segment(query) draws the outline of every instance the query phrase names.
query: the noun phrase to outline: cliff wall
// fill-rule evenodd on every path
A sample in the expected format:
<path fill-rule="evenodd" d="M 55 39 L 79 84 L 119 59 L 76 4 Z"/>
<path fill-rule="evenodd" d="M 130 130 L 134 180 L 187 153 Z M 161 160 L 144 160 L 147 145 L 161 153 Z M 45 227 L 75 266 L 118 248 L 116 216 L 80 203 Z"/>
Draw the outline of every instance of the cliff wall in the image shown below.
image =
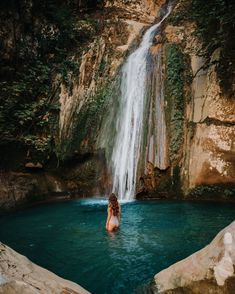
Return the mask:
<path fill-rule="evenodd" d="M 208 5 L 208 9 L 212 10 L 207 20 L 204 10 L 198 10 L 204 3 L 196 1 L 178 1 L 166 23 L 161 35 L 151 50 L 156 53 L 161 47 L 164 77 L 164 95 L 165 103 L 162 107 L 166 117 L 166 138 L 167 151 L 165 155 L 169 164 L 162 168 L 149 159 L 148 164 L 148 169 L 143 178 L 144 183 L 140 188 L 140 198 L 144 195 L 148 197 L 153 194 L 163 197 L 177 197 L 206 199 L 233 199 L 234 193 L 234 171 L 234 124 L 235 114 L 234 91 L 233 83 L 234 79 L 234 57 L 231 57 L 233 46 L 228 36 L 231 32 L 226 23 L 226 14 L 233 18 L 234 6 L 228 3 Z"/>
<path fill-rule="evenodd" d="M 87 196 L 109 192 L 112 180 L 110 174 L 109 164 L 115 133 L 115 125 L 120 93 L 120 73 L 121 67 L 129 53 L 138 46 L 144 31 L 163 14 L 165 1 L 67 1 L 25 1 L 1 2 L 1 57 L 3 64 L 0 75 L 2 89 L 0 114 L 1 126 L 1 203 L 8 207 L 32 200 L 44 199 L 50 194 L 59 192 L 67 196 Z M 235 171 L 234 166 L 234 124 L 235 120 L 234 87 L 234 45 L 231 23 L 234 17 L 234 4 L 227 1 L 206 4 L 211 11 L 209 17 L 201 7 L 203 1 L 197 0 L 187 1 L 181 0 L 173 4 L 173 11 L 163 24 L 161 32 L 156 35 L 151 51 L 152 65 L 148 80 L 149 88 L 144 140 L 138 175 L 137 198 L 153 197 L 233 199 Z M 157 98 L 158 92 L 162 90 L 162 98 Z M 165 125 L 159 124 L 164 119 Z"/>

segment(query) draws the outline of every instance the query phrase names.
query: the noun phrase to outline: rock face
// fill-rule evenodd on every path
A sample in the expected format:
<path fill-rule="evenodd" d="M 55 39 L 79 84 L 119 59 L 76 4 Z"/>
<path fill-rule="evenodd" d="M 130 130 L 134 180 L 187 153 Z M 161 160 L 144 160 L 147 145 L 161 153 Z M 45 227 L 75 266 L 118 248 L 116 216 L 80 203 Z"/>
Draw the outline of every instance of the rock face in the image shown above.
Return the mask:
<path fill-rule="evenodd" d="M 61 167 L 51 171 L 45 170 L 40 166 L 35 164 L 28 164 L 24 170 L 20 171 L 5 171 L 0 172 L 0 210 L 4 210 L 38 202 L 42 202 L 60 200 L 65 200 L 77 197 L 77 198 L 90 197 L 93 195 L 104 195 L 107 191 L 110 185 L 106 167 L 106 163 L 100 154 L 96 156 L 93 153 L 93 155 L 81 157 L 73 157 L 66 161 Z"/>
<path fill-rule="evenodd" d="M 219 84 L 215 63 L 219 61 L 220 55 L 220 51 L 216 50 L 211 57 L 211 64 L 207 70 L 203 69 L 204 59 L 194 55 L 190 55 L 191 59 L 192 72 L 194 77 L 191 87 L 192 91 L 192 100 L 186 105 L 187 122 L 194 125 L 194 129 L 193 133 L 188 130 L 186 136 L 188 140 L 185 147 L 185 161 L 182 170 L 182 177 L 186 191 L 191 191 L 196 188 L 201 186 L 220 185 L 226 184 L 230 185 L 234 185 L 235 172 L 234 167 L 234 150 L 233 141 L 235 130 L 235 105 L 233 100 L 222 94 L 222 90 Z"/>
<path fill-rule="evenodd" d="M 155 284 L 154 289 L 155 293 L 174 294 L 188 293 L 193 294 L 203 294 L 207 293 L 220 294 L 230 294 L 235 293 L 235 275 L 234 271 L 235 261 L 235 221 L 218 234 L 209 245 L 185 259 L 175 264 L 155 275 L 154 280 Z"/>
<path fill-rule="evenodd" d="M 60 91 L 60 105 L 58 147 L 65 156 L 69 153 L 77 150 L 81 153 L 88 152 L 92 152 L 101 148 L 105 148 L 108 154 L 112 139 L 112 135 L 115 131 L 114 127 L 107 127 L 106 121 L 108 116 L 115 120 L 118 105 L 119 85 L 119 72 L 125 58 L 129 51 L 138 44 L 144 29 L 154 22 L 164 1 L 105 1 L 103 10 L 102 24 L 100 24 L 100 34 L 87 46 L 83 50 L 82 57 L 75 54 L 74 59 L 79 65 L 79 77 L 75 76 L 69 76 L 70 81 L 69 88 L 66 84 L 61 84 Z M 105 142 L 104 136 L 108 137 L 109 143 Z M 107 115 L 110 111 L 111 115 Z"/>
<path fill-rule="evenodd" d="M 164 105 L 162 109 L 166 118 L 166 129 L 165 140 L 161 143 L 167 150 L 164 161 L 170 163 L 162 170 L 150 157 L 147 164 L 152 166 L 151 173 L 145 166 L 145 173 L 139 178 L 145 183 L 140 185 L 139 193 L 145 190 L 147 197 L 156 196 L 178 197 L 208 199 L 232 199 L 235 194 L 235 171 L 234 167 L 235 153 L 234 147 L 235 119 L 234 89 L 230 95 L 224 91 L 218 66 L 221 62 L 223 55 L 220 48 L 214 49 L 208 58 L 200 56 L 202 41 L 195 33 L 197 29 L 196 23 L 186 17 L 177 23 L 177 21 L 171 23 L 171 16 L 166 21 L 165 26 L 162 31 L 163 41 L 162 48 L 162 68 L 161 75 L 164 74 L 164 82 L 161 89 L 164 93 Z M 186 1 L 179 1 L 172 11 L 173 19 L 183 15 L 188 5 Z M 152 51 L 156 50 L 160 44 L 156 44 Z M 156 130 L 152 136 L 158 137 Z M 153 150 L 158 150 L 156 145 Z"/>
<path fill-rule="evenodd" d="M 58 61 L 59 71 L 52 70 L 53 74 L 50 91 L 33 98 L 36 102 L 31 105 L 31 92 L 28 98 L 30 103 L 24 105 L 11 116 L 19 115 L 22 119 L 16 119 L 11 125 L 7 121 L 11 115 L 7 114 L 5 126 L 11 126 L 17 133 L 9 142 L 8 137 L 11 131 L 7 131 L 0 144 L 0 150 L 5 156 L 1 156 L 0 167 L 1 171 L 0 182 L 0 205 L 7 206 L 7 201 L 21 203 L 35 193 L 39 196 L 61 191 L 78 192 L 80 197 L 108 191 L 112 183 L 109 167 L 114 141 L 120 93 L 120 70 L 127 56 L 140 42 L 144 31 L 162 15 L 167 1 L 161 0 L 121 0 L 107 1 L 68 1 L 72 6 L 68 11 L 72 17 L 72 30 L 67 37 L 67 18 L 63 16 L 64 8 L 58 11 L 59 22 L 64 24 L 65 40 L 78 34 L 79 43 L 70 42 L 62 51 L 67 52 L 62 64 Z M 138 169 L 137 190 L 139 197 L 184 197 L 232 199 L 235 194 L 234 144 L 235 118 L 234 90 L 230 84 L 228 96 L 223 90 L 222 81 L 231 79 L 222 79 L 217 67 L 224 54 L 219 47 L 211 53 L 208 60 L 198 54 L 198 48 L 203 47 L 201 41 L 195 33 L 197 26 L 192 20 L 185 18 L 185 12 L 190 10 L 188 1 L 179 0 L 155 37 L 153 45 L 150 49 L 151 71 L 149 69 L 147 101 L 149 109 L 145 113 L 144 140 Z M 45 39 L 48 46 L 47 59 L 44 65 L 53 64 L 60 49 L 50 51 L 54 44 L 61 34 L 57 21 L 49 23 L 43 10 L 38 15 L 37 10 L 38 1 L 23 1 L 19 12 L 17 7 L 11 12 L 11 5 L 7 5 L 7 15 L 3 4 L 1 23 L 1 40 L 3 48 L 4 72 L 10 65 L 15 64 L 15 55 L 18 51 L 20 63 L 24 64 L 29 52 L 33 53 L 34 59 L 38 59 L 44 46 L 40 41 Z M 25 88 L 20 84 L 15 89 L 14 105 L 18 105 L 17 101 L 24 101 L 18 91 Z M 32 93 L 39 88 L 33 77 L 26 83 Z M 174 14 L 183 18 L 179 23 L 170 20 Z M 37 127 L 32 127 L 31 122 L 37 120 Z M 11 104 L 0 109 L 12 109 Z M 8 93 L 1 101 L 8 101 Z M 19 121 L 19 130 L 14 126 Z M 15 71 L 9 67 L 9 74 Z M 37 41 L 34 36 L 41 36 Z M 17 135 L 22 132 L 20 140 Z M 39 64 L 40 70 L 45 68 Z M 27 71 L 23 75 L 29 77 Z M 44 89 L 44 79 L 41 83 Z M 3 85 L 9 85 L 5 80 Z M 51 181 L 47 178 L 57 178 Z M 33 19 L 34 26 L 30 23 Z M 70 164 L 66 166 L 68 159 Z"/>
<path fill-rule="evenodd" d="M 60 194 L 68 195 L 67 190 L 68 192 L 66 181 L 57 176 L 47 173 L 41 172 L 37 173 L 21 172 L 5 172 L 0 174 L 0 209 L 7 209 L 12 208 L 30 203 L 48 200 L 49 196 L 52 200 L 53 196 L 63 196 Z"/>
<path fill-rule="evenodd" d="M 0 294 L 31 294 L 35 293 L 62 294 L 89 294 L 89 292 L 84 289 L 76 283 L 63 279 L 49 271 L 33 263 L 25 257 L 19 254 L 10 248 L 0 242 Z"/>

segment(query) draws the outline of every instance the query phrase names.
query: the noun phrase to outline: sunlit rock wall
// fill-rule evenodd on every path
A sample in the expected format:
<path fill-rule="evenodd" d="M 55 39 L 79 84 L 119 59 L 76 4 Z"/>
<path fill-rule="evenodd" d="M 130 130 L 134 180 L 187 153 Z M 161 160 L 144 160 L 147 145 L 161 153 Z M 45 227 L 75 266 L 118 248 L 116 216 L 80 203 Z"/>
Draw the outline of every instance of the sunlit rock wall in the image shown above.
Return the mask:
<path fill-rule="evenodd" d="M 155 141 L 158 136 L 158 127 L 153 129 L 152 124 L 153 118 L 157 117 L 155 105 L 151 104 L 148 124 L 145 128 L 150 130 L 146 136 L 150 137 L 147 150 L 143 149 L 147 154 L 144 173 L 141 175 L 138 190 L 140 197 L 189 197 L 231 199 L 235 192 L 235 151 L 234 147 L 235 113 L 234 92 L 228 95 L 222 90 L 223 82 L 218 74 L 218 66 L 221 56 L 220 48 L 216 49 L 207 60 L 201 53 L 202 43 L 196 33 L 197 28 L 195 23 L 186 19 L 180 22 L 180 25 L 174 25 L 167 19 L 152 48 L 152 52 L 161 52 L 161 69 L 155 63 L 156 77 L 163 77 L 163 81 L 159 87 L 150 76 L 148 82 L 150 91 L 156 91 L 155 98 L 162 90 L 164 97 L 164 103 L 160 107 L 165 116 L 166 123 L 165 138 L 160 144 Z M 161 168 L 152 156 L 160 147 L 166 152 L 161 156 L 161 160 L 165 160 L 165 168 Z M 180 9 L 185 9 L 186 1 L 179 1 L 173 10 L 172 15 Z M 149 134 L 153 134 L 152 138 Z"/>
<path fill-rule="evenodd" d="M 191 141 L 191 146 L 189 154 L 188 171 L 189 189 L 193 188 L 200 185 L 223 184 L 230 184 L 234 183 L 235 174 L 234 165 L 234 155 L 235 105 L 233 99 L 223 96 L 215 70 L 214 62 L 219 58 L 219 50 L 216 50 L 211 58 L 212 65 L 206 70 L 200 69 L 203 65 L 203 60 L 199 57 L 192 56 L 192 70 L 195 75 L 192 86 L 192 101 L 188 106 L 188 119 L 195 124 L 194 136 Z"/>
<path fill-rule="evenodd" d="M 114 6 L 120 9 L 122 9 L 126 11 L 132 16 L 130 17 L 135 17 L 135 15 L 137 15 L 142 19 L 145 21 L 147 20 L 151 22 L 153 22 L 156 16 L 158 11 L 161 7 L 166 1 L 164 0 L 156 0 L 158 1 L 150 0 L 130 0 L 132 1 L 124 0 L 119 0 L 111 1 L 107 0 L 105 3 L 106 7 L 112 7 Z"/>
<path fill-rule="evenodd" d="M 108 127 L 104 122 L 107 112 L 112 112 L 112 106 L 115 102 L 117 93 L 118 73 L 126 55 L 132 47 L 139 43 L 142 31 L 152 23 L 157 15 L 163 1 L 144 1 L 146 2 L 118 1 L 111 2 L 107 1 L 104 5 L 103 22 L 101 29 L 101 34 L 94 39 L 84 50 L 82 56 L 74 56 L 74 60 L 80 63 L 79 76 L 71 76 L 69 86 L 61 84 L 60 100 L 61 106 L 59 124 L 59 138 L 58 143 L 61 154 L 67 154 L 77 150 L 81 152 L 93 151 L 106 146 L 104 134 L 111 131 L 103 129 Z"/>
<path fill-rule="evenodd" d="M 173 166 L 178 165 L 180 169 L 181 186 L 184 194 L 190 194 L 190 196 L 203 196 L 225 198 L 234 195 L 235 175 L 234 163 L 235 161 L 234 138 L 235 124 L 235 106 L 233 97 L 228 97 L 223 93 L 216 68 L 218 62 L 220 58 L 220 49 L 215 50 L 211 56 L 208 67 L 204 58 L 197 55 L 198 49 L 202 46 L 194 33 L 195 29 L 195 24 L 185 22 L 183 26 L 176 26 L 168 25 L 165 29 L 165 35 L 169 44 L 178 44 L 182 49 L 183 54 L 187 57 L 188 67 L 191 77 L 190 82 L 186 81 L 186 77 L 184 75 L 184 125 L 183 138 L 181 147 L 181 154 L 176 162 L 172 162 Z"/>

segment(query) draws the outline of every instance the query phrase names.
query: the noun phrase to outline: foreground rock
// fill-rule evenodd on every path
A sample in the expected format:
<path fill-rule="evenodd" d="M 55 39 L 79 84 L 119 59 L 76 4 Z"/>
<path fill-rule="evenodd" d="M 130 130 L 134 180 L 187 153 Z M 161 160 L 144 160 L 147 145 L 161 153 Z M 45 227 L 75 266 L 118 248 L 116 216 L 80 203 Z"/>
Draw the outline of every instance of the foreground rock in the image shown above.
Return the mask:
<path fill-rule="evenodd" d="M 217 235 L 209 245 L 185 259 L 173 265 L 154 276 L 155 286 L 155 293 L 174 294 L 178 294 L 182 293 L 189 294 L 203 294 L 207 293 L 218 294 L 230 294 L 235 293 L 235 276 L 234 272 L 235 260 L 235 221 Z"/>
<path fill-rule="evenodd" d="M 9 294 L 28 294 L 45 293 L 49 294 L 53 293 L 60 294 L 88 294 L 90 293 L 77 284 L 67 280 L 63 279 L 49 271 L 33 263 L 25 257 L 19 254 L 10 248 L 0 242 L 0 294 L 6 293 Z"/>

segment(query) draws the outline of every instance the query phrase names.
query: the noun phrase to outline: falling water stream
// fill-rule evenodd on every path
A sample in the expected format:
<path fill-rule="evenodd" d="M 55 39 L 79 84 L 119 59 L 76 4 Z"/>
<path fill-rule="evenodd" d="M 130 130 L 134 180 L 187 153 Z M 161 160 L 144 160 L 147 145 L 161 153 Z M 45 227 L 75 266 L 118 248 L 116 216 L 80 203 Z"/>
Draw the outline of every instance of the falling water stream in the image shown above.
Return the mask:
<path fill-rule="evenodd" d="M 122 69 L 120 108 L 116 127 L 117 131 L 112 156 L 113 191 L 118 195 L 119 199 L 124 200 L 130 200 L 134 198 L 136 187 L 136 183 L 137 171 L 143 134 L 143 123 L 146 92 L 147 64 L 150 48 L 157 30 L 166 17 L 170 14 L 171 9 L 169 7 L 167 12 L 161 21 L 149 28 L 144 35 L 140 45 L 128 58 Z"/>

